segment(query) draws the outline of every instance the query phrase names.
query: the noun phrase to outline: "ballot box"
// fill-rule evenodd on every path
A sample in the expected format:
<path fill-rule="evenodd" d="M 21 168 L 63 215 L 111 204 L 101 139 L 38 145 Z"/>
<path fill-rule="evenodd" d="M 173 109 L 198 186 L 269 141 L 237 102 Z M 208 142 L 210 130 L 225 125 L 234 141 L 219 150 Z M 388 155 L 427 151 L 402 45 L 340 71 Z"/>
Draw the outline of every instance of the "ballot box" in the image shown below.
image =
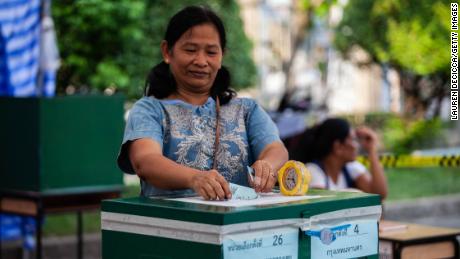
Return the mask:
<path fill-rule="evenodd" d="M 122 175 L 114 162 L 123 133 L 124 124 L 123 117 L 123 109 L 124 97 L 120 95 L 109 96 L 95 95 L 86 96 L 66 96 L 50 98 L 18 98 L 0 97 L 0 116 L 2 123 L 0 134 L 3 138 L 0 147 L 0 190 L 6 192 L 35 192 L 41 195 L 68 194 L 95 192 L 117 189 L 121 189 L 123 182 Z"/>
<path fill-rule="evenodd" d="M 108 200 L 102 202 L 101 222 L 102 232 L 102 251 L 104 259 L 127 258 L 236 258 L 240 259 L 273 258 L 285 259 L 306 258 L 378 258 L 378 220 L 381 214 L 380 196 L 353 192 L 335 192 L 323 190 L 312 190 L 305 196 L 283 196 L 278 193 L 265 194 L 254 200 L 205 201 L 197 197 L 172 199 L 139 197 Z"/>

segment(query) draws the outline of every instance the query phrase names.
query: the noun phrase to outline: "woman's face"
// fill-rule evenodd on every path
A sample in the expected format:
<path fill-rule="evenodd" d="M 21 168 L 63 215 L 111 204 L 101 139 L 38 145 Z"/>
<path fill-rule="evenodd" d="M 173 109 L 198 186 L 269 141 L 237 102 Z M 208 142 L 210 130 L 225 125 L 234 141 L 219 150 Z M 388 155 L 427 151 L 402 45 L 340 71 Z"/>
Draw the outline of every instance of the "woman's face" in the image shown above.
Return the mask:
<path fill-rule="evenodd" d="M 339 142 L 339 152 L 338 152 L 345 162 L 350 162 L 355 160 L 358 154 L 358 150 L 359 146 L 356 135 L 354 130 L 350 130 L 350 132 L 343 142 Z"/>
<path fill-rule="evenodd" d="M 194 93 L 209 93 L 215 79 L 218 71 L 221 67 L 223 52 L 221 47 L 219 33 L 213 24 L 202 24 L 192 27 L 186 31 L 173 46 L 172 50 L 168 50 L 166 41 L 162 43 L 162 51 L 165 62 L 170 64 L 170 68 L 179 89 L 185 90 Z"/>

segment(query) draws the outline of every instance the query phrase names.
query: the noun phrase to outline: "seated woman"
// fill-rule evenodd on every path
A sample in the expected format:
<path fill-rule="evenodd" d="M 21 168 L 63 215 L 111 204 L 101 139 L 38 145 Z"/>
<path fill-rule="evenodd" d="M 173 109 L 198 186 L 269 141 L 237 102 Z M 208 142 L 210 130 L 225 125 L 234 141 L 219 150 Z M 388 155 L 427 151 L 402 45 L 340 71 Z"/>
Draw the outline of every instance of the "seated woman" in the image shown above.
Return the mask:
<path fill-rule="evenodd" d="M 246 186 L 253 186 L 257 192 L 269 192 L 277 181 L 276 172 L 288 160 L 288 154 L 278 135 L 276 127 L 267 114 L 253 99 L 235 98 L 235 92 L 230 89 L 230 73 L 221 63 L 226 47 L 226 36 L 222 21 L 212 10 L 203 7 L 191 6 L 180 11 L 170 19 L 161 48 L 164 60 L 152 69 L 147 77 L 145 96 L 136 102 L 130 113 L 127 123 L 118 162 L 119 167 L 126 173 L 136 174 L 141 177 L 142 196 L 185 196 L 197 194 L 206 199 L 219 200 L 232 198 L 228 182 Z M 251 183 L 245 169 L 251 165 L 255 172 L 255 182 Z"/>
<path fill-rule="evenodd" d="M 355 188 L 365 192 L 378 194 L 384 199 L 387 194 L 387 184 L 382 165 L 380 164 L 377 149 L 377 136 L 370 128 L 362 127 L 353 130 L 348 123 L 344 119 L 331 118 L 316 126 L 305 131 L 298 144 L 293 150 L 291 154 L 291 158 L 304 162 L 312 175 L 311 187 L 333 190 Z M 364 165 L 356 161 L 359 145 L 367 153 L 370 164 L 369 172 Z"/>

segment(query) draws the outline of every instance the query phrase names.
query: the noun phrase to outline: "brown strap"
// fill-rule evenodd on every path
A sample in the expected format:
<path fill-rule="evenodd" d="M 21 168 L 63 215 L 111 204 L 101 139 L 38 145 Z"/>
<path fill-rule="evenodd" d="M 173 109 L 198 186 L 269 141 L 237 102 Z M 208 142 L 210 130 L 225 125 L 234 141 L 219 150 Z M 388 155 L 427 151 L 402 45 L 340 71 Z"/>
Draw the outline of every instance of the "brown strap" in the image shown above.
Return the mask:
<path fill-rule="evenodd" d="M 212 168 L 216 170 L 217 168 L 217 155 L 220 137 L 220 126 L 219 122 L 220 118 L 220 105 L 219 98 L 220 97 L 216 96 L 216 127 L 215 138 L 214 153 L 213 166 Z"/>

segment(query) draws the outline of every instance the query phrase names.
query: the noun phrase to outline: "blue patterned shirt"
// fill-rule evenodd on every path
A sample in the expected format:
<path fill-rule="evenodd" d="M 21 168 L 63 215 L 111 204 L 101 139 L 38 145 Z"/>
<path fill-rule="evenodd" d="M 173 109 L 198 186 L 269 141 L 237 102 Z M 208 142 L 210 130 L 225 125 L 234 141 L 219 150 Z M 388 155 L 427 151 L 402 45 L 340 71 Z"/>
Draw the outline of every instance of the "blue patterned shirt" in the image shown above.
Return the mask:
<path fill-rule="evenodd" d="M 126 126 L 121 149 L 118 159 L 119 168 L 127 173 L 134 174 L 133 168 L 126 151 L 127 143 L 136 139 L 149 138 L 160 144 L 163 151 L 163 155 L 180 164 L 200 170 L 208 170 L 212 169 L 214 150 L 216 119 L 216 103 L 211 97 L 201 106 L 192 105 L 179 100 L 160 100 L 153 97 L 143 97 L 135 103 L 130 113 Z M 246 166 L 253 164 L 267 145 L 276 141 L 280 141 L 276 126 L 267 114 L 254 100 L 246 98 L 235 98 L 220 108 L 220 142 L 217 153 L 217 170 L 224 176 L 227 181 L 241 185 L 248 186 L 248 180 L 245 171 Z M 156 188 L 141 179 L 142 195 L 147 196 L 163 196 L 192 194 L 193 190 L 167 190 Z"/>

